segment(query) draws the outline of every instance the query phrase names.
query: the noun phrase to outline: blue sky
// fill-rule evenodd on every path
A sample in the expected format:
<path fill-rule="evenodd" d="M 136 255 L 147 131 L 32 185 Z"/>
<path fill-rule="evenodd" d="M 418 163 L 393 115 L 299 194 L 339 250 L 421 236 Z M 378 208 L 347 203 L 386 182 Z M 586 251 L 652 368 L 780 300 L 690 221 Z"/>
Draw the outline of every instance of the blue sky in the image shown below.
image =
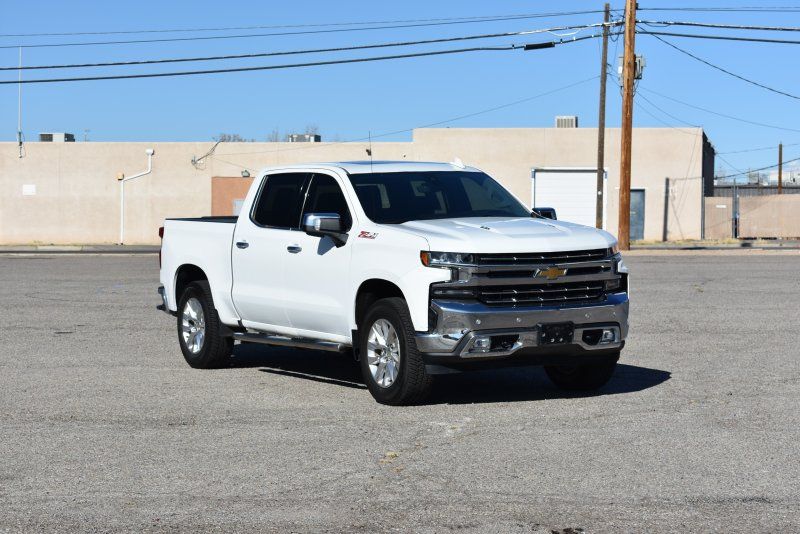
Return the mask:
<path fill-rule="evenodd" d="M 600 40 L 589 40 L 545 50 L 490 52 L 289 70 L 154 79 L 31 85 L 23 88 L 23 130 L 30 141 L 41 131 L 69 131 L 96 141 L 154 140 L 159 141 L 209 140 L 222 131 L 264 141 L 271 130 L 301 131 L 309 124 L 317 124 L 325 140 L 345 140 L 426 125 L 523 99 L 598 75 Z M 545 2 L 531 1 L 478 2 L 474 1 L 335 2 L 323 1 L 283 2 L 228 1 L 160 2 L 142 0 L 135 2 L 8 2 L 0 22 L 0 34 L 187 28 L 441 18 L 597 9 L 603 8 L 600 1 Z M 640 93 L 670 116 L 643 102 L 634 114 L 636 126 L 701 125 L 729 164 L 718 159 L 717 166 L 731 171 L 769 165 L 777 159 L 776 150 L 724 154 L 728 152 L 800 141 L 800 132 L 783 131 L 741 123 L 696 110 L 646 91 L 651 89 L 697 106 L 751 120 L 800 130 L 800 101 L 765 91 L 702 65 L 650 37 L 639 34 L 636 49 L 648 59 Z M 328 47 L 534 29 L 600 21 L 600 14 L 472 24 L 292 36 L 127 45 L 35 48 L 24 49 L 25 64 L 53 64 L 232 54 Z M 720 66 L 779 89 L 800 94 L 800 70 L 796 69 L 797 48 L 792 45 L 757 44 L 672 38 L 672 42 Z M 449 123 L 453 127 L 550 127 L 556 114 L 578 114 L 582 126 L 597 125 L 597 79 L 528 102 Z M 800 14 L 641 12 L 639 18 L 800 26 Z M 0 140 L 14 141 L 17 116 L 17 86 L 4 84 L 0 88 Z M 393 53 L 394 49 L 321 55 L 239 60 L 223 63 L 229 66 L 261 65 Z M 164 37 L 151 35 L 32 37 L 1 37 L 0 45 L 7 45 Z M 91 74 L 183 70 L 213 65 L 205 62 L 174 65 L 75 70 L 69 73 Z M 607 110 L 609 126 L 619 126 L 620 94 L 611 80 Z M 16 47 L 0 49 L 1 66 L 15 66 L 18 60 Z M 538 42 L 546 38 L 537 36 L 480 41 L 486 44 Z M 714 6 L 755 5 L 757 1 L 703 1 L 693 5 Z M 640 8 L 694 4 L 673 0 L 640 2 Z M 800 144 L 784 148 L 785 159 L 800 156 Z M 461 47 L 461 42 L 425 46 L 425 50 Z M 797 34 L 747 33 L 758 36 L 797 38 Z M 381 140 L 406 140 L 411 134 L 403 132 Z M 62 75 L 69 71 L 39 71 L 36 76 Z M 16 79 L 14 71 L 0 73 L 1 80 Z M 618 43 L 612 43 L 610 56 L 614 64 Z M 719 32 L 676 28 L 675 31 Z M 226 32 L 255 33 L 269 30 Z M 619 0 L 611 8 L 623 8 Z"/>

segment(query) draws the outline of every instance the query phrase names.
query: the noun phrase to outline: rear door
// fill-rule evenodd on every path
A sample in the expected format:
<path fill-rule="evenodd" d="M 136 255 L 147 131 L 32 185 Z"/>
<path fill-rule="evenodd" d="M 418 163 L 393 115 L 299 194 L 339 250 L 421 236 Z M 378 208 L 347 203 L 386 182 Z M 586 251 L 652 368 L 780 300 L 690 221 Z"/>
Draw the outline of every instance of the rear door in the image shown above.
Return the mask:
<path fill-rule="evenodd" d="M 301 232 L 292 233 L 286 244 L 293 247 L 294 252 L 286 256 L 285 271 L 286 282 L 284 290 L 286 294 L 285 304 L 292 327 L 297 329 L 299 334 L 337 341 L 341 341 L 350 336 L 349 325 L 350 310 L 354 304 L 351 300 L 350 281 L 351 252 L 355 239 L 351 228 L 353 224 L 352 209 L 338 179 L 329 173 L 314 173 L 308 188 L 303 213 L 336 213 L 340 215 L 344 231 L 351 233 L 345 245 L 337 247 L 330 237 L 311 236 Z"/>
<path fill-rule="evenodd" d="M 286 311 L 289 300 L 293 297 L 284 279 L 284 267 L 288 254 L 287 245 L 294 241 L 299 232 L 300 214 L 306 187 L 310 177 L 308 173 L 286 172 L 265 175 L 249 214 L 241 214 L 236 227 L 231 257 L 233 277 L 232 298 L 244 326 L 275 331 L 281 333 L 290 328 L 290 322 Z"/>

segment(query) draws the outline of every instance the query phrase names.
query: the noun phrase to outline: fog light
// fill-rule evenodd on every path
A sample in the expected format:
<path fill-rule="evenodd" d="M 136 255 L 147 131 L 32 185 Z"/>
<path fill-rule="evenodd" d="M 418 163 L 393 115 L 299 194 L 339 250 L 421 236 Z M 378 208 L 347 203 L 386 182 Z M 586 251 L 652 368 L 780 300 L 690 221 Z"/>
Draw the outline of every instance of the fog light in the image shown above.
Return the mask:
<path fill-rule="evenodd" d="M 621 282 L 619 278 L 616 278 L 612 280 L 608 280 L 605 282 L 605 286 L 606 290 L 611 291 L 618 289 L 621 287 Z"/>
<path fill-rule="evenodd" d="M 491 337 L 485 336 L 481 336 L 474 339 L 472 347 L 470 348 L 470 352 L 486 352 L 490 351 L 491 347 Z"/>
<path fill-rule="evenodd" d="M 613 343 L 616 342 L 616 329 L 603 329 L 601 338 L 600 343 L 603 344 Z"/>

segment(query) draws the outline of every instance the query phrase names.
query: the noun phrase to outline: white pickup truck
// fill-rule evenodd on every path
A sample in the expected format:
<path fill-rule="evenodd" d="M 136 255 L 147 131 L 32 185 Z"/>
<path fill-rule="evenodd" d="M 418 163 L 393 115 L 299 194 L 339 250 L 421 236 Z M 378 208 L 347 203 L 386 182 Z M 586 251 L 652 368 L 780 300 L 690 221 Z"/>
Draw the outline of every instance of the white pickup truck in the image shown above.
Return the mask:
<path fill-rule="evenodd" d="M 567 389 L 597 389 L 611 378 L 628 330 L 628 274 L 613 237 L 605 231 L 545 218 L 528 208 L 483 171 L 460 164 L 365 161 L 278 167 L 264 170 L 255 179 L 238 216 L 166 220 L 161 232 L 160 308 L 177 317 L 178 340 L 185 359 L 194 368 L 223 366 L 237 341 L 336 351 L 351 351 L 360 364 L 366 385 L 378 402 L 396 405 L 422 402 L 431 387 L 432 375 L 498 366 L 543 365 L 554 384 Z"/>

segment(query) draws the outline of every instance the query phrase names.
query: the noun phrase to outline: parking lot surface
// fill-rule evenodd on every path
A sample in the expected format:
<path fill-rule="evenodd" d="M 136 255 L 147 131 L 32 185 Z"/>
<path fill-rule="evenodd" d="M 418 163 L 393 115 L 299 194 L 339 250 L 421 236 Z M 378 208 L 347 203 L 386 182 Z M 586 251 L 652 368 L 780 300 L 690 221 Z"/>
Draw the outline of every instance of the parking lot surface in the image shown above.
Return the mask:
<path fill-rule="evenodd" d="M 123 256 L 64 255 L 0 256 L 0 531 L 299 531 L 548 532 L 582 528 L 589 532 L 787 532 L 800 530 L 800 350 L 798 342 L 800 256 L 796 253 L 634 255 L 627 259 L 632 272 L 631 335 L 612 383 L 595 395 L 571 396 L 556 390 L 537 367 L 440 377 L 434 398 L 424 407 L 394 408 L 376 404 L 361 382 L 356 365 L 341 355 L 249 345 L 237 346 L 229 369 L 198 371 L 185 365 L 177 343 L 174 318 L 156 311 L 157 261 L 155 255 Z"/>

